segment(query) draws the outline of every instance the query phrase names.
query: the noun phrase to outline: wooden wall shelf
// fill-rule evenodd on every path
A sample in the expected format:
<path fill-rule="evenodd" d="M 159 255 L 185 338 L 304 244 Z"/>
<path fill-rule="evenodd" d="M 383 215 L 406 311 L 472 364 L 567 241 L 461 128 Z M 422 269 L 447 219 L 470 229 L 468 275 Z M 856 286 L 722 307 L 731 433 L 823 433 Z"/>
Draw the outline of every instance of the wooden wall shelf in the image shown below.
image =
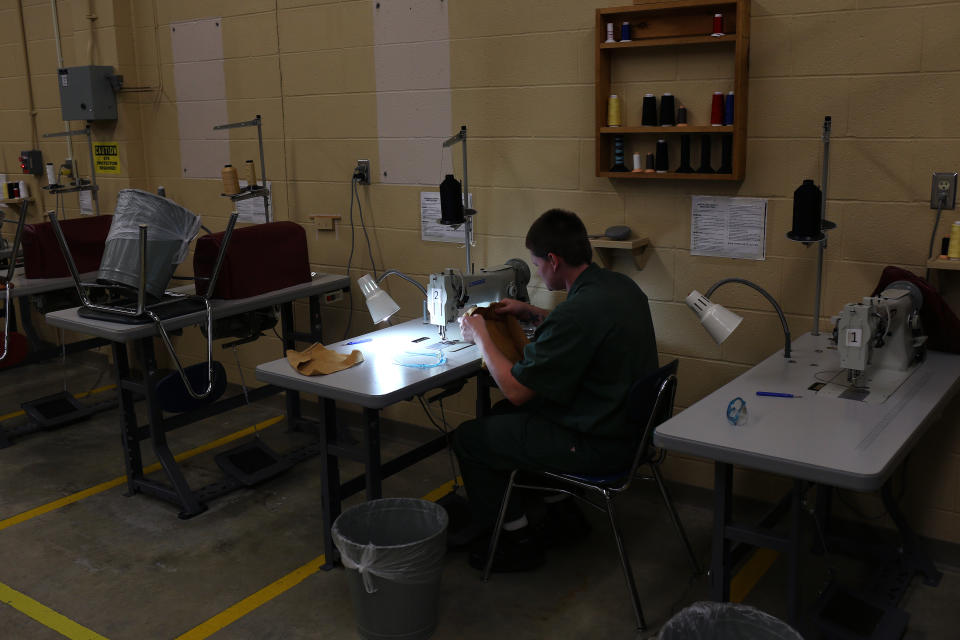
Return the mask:
<path fill-rule="evenodd" d="M 649 256 L 649 239 L 645 237 L 623 240 L 612 240 L 604 238 L 596 238 L 590 239 L 590 243 L 596 251 L 602 265 L 606 268 L 611 268 L 613 264 L 613 258 L 612 251 L 617 250 L 622 250 L 631 251 L 634 262 L 638 270 L 642 270 Z"/>
<path fill-rule="evenodd" d="M 595 136 L 596 176 L 628 179 L 742 181 L 745 173 L 750 13 L 750 0 L 673 0 L 597 9 L 595 29 Z M 608 98 L 612 92 L 622 96 L 622 84 L 634 85 L 645 82 L 644 78 L 620 79 L 616 88 L 610 85 L 614 57 L 624 55 L 624 50 L 633 50 L 632 56 L 644 56 L 643 49 L 674 46 L 681 57 L 686 47 L 695 47 L 698 52 L 716 45 L 715 55 L 733 57 L 734 124 L 717 127 L 703 124 L 705 115 L 709 122 L 709 112 L 699 108 L 691 116 L 696 124 L 684 127 L 638 126 L 641 118 L 640 100 L 624 100 L 621 118 L 624 126 L 607 127 Z M 730 136 L 732 145 L 731 172 L 719 174 L 679 173 L 674 171 L 679 164 L 678 142 L 671 145 L 670 173 L 658 174 L 609 171 L 614 163 L 614 137 L 624 136 L 625 165 L 632 170 L 632 152 L 653 151 L 657 139 L 663 137 L 669 143 L 684 134 L 691 135 L 691 166 L 699 167 L 700 137 L 710 134 L 713 156 L 719 158 L 724 136 Z M 606 43 L 606 23 L 613 23 L 616 36 L 624 20 L 631 24 L 631 41 Z M 725 36 L 710 36 L 716 12 L 723 13 Z M 678 104 L 694 104 L 699 96 L 677 96 Z M 701 100 L 709 106 L 709 95 L 704 95 Z M 638 95 L 646 92 L 635 88 L 631 93 Z M 717 170 L 721 163 L 713 162 L 712 167 Z M 651 85 L 668 83 L 650 81 Z"/>
<path fill-rule="evenodd" d="M 960 270 L 960 260 L 938 259 L 929 260 L 927 263 L 927 267 L 931 269 L 948 270 Z"/>

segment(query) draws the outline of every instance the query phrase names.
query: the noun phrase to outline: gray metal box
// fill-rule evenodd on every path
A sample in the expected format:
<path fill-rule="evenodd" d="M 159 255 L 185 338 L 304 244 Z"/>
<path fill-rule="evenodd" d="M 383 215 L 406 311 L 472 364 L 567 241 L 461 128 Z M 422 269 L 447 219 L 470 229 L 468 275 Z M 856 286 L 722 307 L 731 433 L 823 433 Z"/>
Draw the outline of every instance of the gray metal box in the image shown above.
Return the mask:
<path fill-rule="evenodd" d="M 57 70 L 61 104 L 62 116 L 65 121 L 74 120 L 117 120 L 117 111 L 114 82 L 113 66 L 77 66 Z"/>

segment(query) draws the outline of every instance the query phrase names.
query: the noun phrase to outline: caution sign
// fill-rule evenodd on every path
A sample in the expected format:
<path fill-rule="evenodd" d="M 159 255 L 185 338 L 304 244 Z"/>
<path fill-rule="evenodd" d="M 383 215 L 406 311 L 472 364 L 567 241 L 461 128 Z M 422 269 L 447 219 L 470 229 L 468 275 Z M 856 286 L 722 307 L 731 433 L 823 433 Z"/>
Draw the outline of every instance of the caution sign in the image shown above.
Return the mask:
<path fill-rule="evenodd" d="M 121 174 L 119 150 L 117 143 L 113 142 L 94 142 L 94 161 L 97 174 Z"/>

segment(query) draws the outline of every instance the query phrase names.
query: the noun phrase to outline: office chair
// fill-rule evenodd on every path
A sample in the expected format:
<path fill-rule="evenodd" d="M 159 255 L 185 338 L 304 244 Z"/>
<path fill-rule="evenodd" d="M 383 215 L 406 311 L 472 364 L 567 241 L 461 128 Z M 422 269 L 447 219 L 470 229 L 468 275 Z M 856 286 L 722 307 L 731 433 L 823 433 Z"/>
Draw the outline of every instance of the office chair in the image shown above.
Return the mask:
<path fill-rule="evenodd" d="M 629 489 L 640 465 L 649 467 L 675 527 L 686 549 L 695 573 L 701 573 L 700 567 L 661 477 L 658 467 L 662 459 L 651 445 L 653 429 L 672 416 L 676 390 L 678 361 L 674 360 L 631 386 L 627 401 L 626 416 L 627 423 L 635 428 L 640 435 L 635 455 L 630 466 L 618 472 L 594 476 L 525 469 L 522 481 L 517 480 L 517 469 L 512 472 L 502 501 L 496 525 L 490 543 L 483 578 L 485 582 L 489 579 L 494 557 L 512 490 L 519 488 L 566 493 L 607 514 L 617 546 L 624 575 L 631 595 L 638 628 L 645 631 L 646 626 L 633 574 L 620 530 L 613 511 L 612 500 Z M 552 484 L 532 484 L 538 477 Z"/>

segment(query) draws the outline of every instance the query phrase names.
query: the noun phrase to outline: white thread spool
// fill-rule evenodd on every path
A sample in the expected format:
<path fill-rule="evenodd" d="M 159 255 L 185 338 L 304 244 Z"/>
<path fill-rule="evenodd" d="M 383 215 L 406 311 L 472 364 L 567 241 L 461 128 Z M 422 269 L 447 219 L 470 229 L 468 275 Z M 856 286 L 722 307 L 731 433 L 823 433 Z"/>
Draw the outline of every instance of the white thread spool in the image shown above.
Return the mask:
<path fill-rule="evenodd" d="M 46 170 L 46 175 L 49 185 L 53 185 L 57 184 L 56 170 L 54 164 L 51 162 L 47 162 L 45 166 Z"/>

